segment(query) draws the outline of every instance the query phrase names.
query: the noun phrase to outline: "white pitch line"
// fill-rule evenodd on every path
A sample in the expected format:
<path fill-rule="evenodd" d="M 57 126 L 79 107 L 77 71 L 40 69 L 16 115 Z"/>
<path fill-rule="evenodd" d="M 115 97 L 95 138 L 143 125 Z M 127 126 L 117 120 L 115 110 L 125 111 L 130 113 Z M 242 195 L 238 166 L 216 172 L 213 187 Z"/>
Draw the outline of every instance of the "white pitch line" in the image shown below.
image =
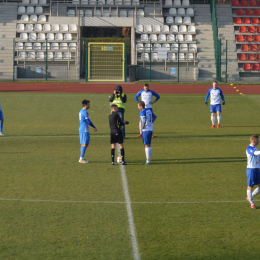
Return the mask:
<path fill-rule="evenodd" d="M 127 213 L 128 217 L 129 227 L 131 236 L 133 251 L 134 259 L 136 260 L 140 260 L 140 258 L 137 240 L 135 232 L 135 229 L 133 215 L 131 206 L 131 202 L 129 193 L 127 179 L 124 165 L 120 165 L 121 174 L 123 186 L 124 193 L 125 197 Z M 119 146 L 117 143 L 117 150 L 119 153 Z"/>

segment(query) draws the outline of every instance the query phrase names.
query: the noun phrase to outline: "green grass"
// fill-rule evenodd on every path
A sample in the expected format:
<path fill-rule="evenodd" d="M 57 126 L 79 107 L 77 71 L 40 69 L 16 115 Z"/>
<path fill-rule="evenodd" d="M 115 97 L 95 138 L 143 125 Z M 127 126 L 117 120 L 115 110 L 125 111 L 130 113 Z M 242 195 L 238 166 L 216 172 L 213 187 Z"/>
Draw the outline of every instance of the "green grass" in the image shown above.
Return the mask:
<path fill-rule="evenodd" d="M 133 259 L 132 247 L 126 208 L 121 176 L 120 166 L 110 166 L 109 127 L 108 123 L 109 105 L 107 94 L 1 93 L 1 103 L 5 119 L 4 132 L 9 136 L 0 139 L 0 242 L 0 259 L 14 260 L 78 259 Z M 155 137 L 152 141 L 152 165 L 139 165 L 146 159 L 141 139 L 137 138 L 139 113 L 133 94 L 129 94 L 126 108 L 125 119 L 130 121 L 126 131 L 125 149 L 126 159 L 129 164 L 125 166 L 132 205 L 134 221 L 141 259 L 168 260 L 191 259 L 195 260 L 214 259 L 258 259 L 259 230 L 259 210 L 251 210 L 246 199 L 246 163 L 245 150 L 249 143 L 250 134 L 260 134 L 259 115 L 260 95 L 225 95 L 226 104 L 223 108 L 221 129 L 211 129 L 209 107 L 204 105 L 204 95 L 161 95 L 161 100 L 154 105 L 154 111 L 158 118 L 155 123 L 154 131 Z M 85 98 L 91 100 L 90 117 L 98 130 L 97 134 L 90 128 L 91 142 L 86 152 L 86 158 L 90 160 L 90 164 L 84 165 L 78 163 L 80 152 L 78 133 L 78 113 L 81 108 L 81 101 Z M 260 202 L 256 197 L 255 204 L 260 207 Z"/>

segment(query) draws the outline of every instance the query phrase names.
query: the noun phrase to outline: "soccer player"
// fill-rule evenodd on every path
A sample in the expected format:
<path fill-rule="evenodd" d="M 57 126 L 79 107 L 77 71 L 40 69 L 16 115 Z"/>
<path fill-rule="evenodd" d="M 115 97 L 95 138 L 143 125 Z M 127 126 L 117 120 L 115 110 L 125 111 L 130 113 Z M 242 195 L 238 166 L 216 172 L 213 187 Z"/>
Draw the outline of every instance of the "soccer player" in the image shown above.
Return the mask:
<path fill-rule="evenodd" d="M 145 165 L 150 164 L 150 160 L 152 152 L 151 142 L 153 130 L 153 117 L 152 119 L 153 114 L 151 110 L 145 108 L 145 104 L 143 101 L 139 101 L 141 102 L 138 102 L 138 109 L 142 112 L 140 113 L 141 121 L 141 127 L 142 133 L 143 143 L 145 147 L 146 161 L 141 164 Z"/>
<path fill-rule="evenodd" d="M 259 163 L 259 159 L 260 151 L 258 151 L 256 147 L 259 143 L 259 136 L 253 134 L 250 138 L 250 144 L 247 148 L 246 150 L 247 158 L 247 186 L 248 184 L 247 191 L 247 200 L 250 204 L 252 209 L 256 209 L 256 207 L 253 201 L 253 197 L 260 193 L 260 178 Z M 258 187 L 252 192 L 254 185 L 258 185 Z"/>
<path fill-rule="evenodd" d="M 111 114 L 109 115 L 110 133 L 111 154 L 111 156 L 112 160 L 111 165 L 114 165 L 114 161 L 115 149 L 116 143 L 118 143 L 120 149 L 122 161 L 122 165 L 127 165 L 127 162 L 125 162 L 124 152 L 123 139 L 123 134 L 121 128 L 121 126 L 130 123 L 127 121 L 121 121 L 121 118 L 118 113 L 118 109 L 117 105 L 113 104 L 111 106 Z"/>
<path fill-rule="evenodd" d="M 160 99 L 160 96 L 155 92 L 151 90 L 149 90 L 149 85 L 147 84 L 144 85 L 144 90 L 139 91 L 136 95 L 135 98 L 136 101 L 139 102 L 139 96 L 141 96 L 141 102 L 142 100 L 145 104 L 145 108 L 151 110 L 152 114 L 152 117 L 153 123 L 156 119 L 157 117 L 154 113 L 153 115 L 152 105 Z M 138 137 L 142 137 L 141 122 L 141 120 L 140 119 L 139 125 L 140 133 L 138 136 Z M 154 96 L 157 98 L 153 101 L 152 102 L 153 97 Z M 152 137 L 154 137 L 153 134 Z"/>
<path fill-rule="evenodd" d="M 222 98 L 223 104 L 224 105 L 225 105 L 224 94 L 223 96 L 222 90 L 218 88 L 218 83 L 217 81 L 213 81 L 213 88 L 209 89 L 208 93 L 207 93 L 205 101 L 205 104 L 208 105 L 208 103 L 207 101 L 210 95 L 210 107 L 212 126 L 210 127 L 215 128 L 215 113 L 217 113 L 217 118 L 218 122 L 217 127 L 218 129 L 220 127 L 221 115 L 221 102 L 220 97 Z"/>
<path fill-rule="evenodd" d="M 0 105 L 0 137 L 2 137 L 7 136 L 2 133 L 3 129 L 4 120 L 3 113 L 1 107 L 1 102 Z"/>
<path fill-rule="evenodd" d="M 81 153 L 79 161 L 79 163 L 89 163 L 89 161 L 84 158 L 85 152 L 89 144 L 89 125 L 94 128 L 94 131 L 97 132 L 97 130 L 96 128 L 90 120 L 89 117 L 87 110 L 88 109 L 90 108 L 90 101 L 88 100 L 83 100 L 82 103 L 83 108 L 80 110 L 79 115 L 79 122 L 80 124 L 79 129 L 79 133 L 81 148 Z"/>

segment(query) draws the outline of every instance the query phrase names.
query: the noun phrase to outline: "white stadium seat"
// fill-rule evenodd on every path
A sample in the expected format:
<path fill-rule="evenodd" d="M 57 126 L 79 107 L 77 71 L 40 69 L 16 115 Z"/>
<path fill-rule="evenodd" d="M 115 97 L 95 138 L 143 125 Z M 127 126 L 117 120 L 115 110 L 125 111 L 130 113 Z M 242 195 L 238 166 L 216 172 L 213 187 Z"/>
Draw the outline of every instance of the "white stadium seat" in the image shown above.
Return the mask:
<path fill-rule="evenodd" d="M 150 50 L 152 47 L 150 43 L 146 43 L 148 44 L 145 44 L 145 52 L 150 52 Z"/>
<path fill-rule="evenodd" d="M 33 44 L 33 49 L 36 50 L 41 50 L 41 43 L 36 42 L 36 43 Z"/>
<path fill-rule="evenodd" d="M 38 3 L 38 0 L 31 0 L 31 4 L 34 5 L 38 5 L 39 1 Z"/>
<path fill-rule="evenodd" d="M 174 1 L 173 5 L 176 6 L 181 6 L 181 0 L 174 0 Z"/>
<path fill-rule="evenodd" d="M 190 61 L 194 60 L 194 54 L 192 53 L 188 53 L 187 56 L 187 60 L 191 60 Z"/>
<path fill-rule="evenodd" d="M 26 26 L 25 30 L 28 31 L 33 31 L 34 30 L 33 25 L 34 24 L 26 24 Z"/>
<path fill-rule="evenodd" d="M 24 31 L 25 29 L 25 28 L 24 24 L 17 24 L 17 31 Z"/>
<path fill-rule="evenodd" d="M 36 23 L 38 19 L 37 15 L 31 15 L 30 17 L 30 21 L 35 23 L 35 21 Z"/>
<path fill-rule="evenodd" d="M 26 12 L 29 14 L 33 14 L 34 12 L 34 7 L 32 6 L 28 6 Z"/>
<path fill-rule="evenodd" d="M 148 41 L 148 35 L 146 34 L 142 34 L 141 37 L 141 41 L 145 41 L 143 42 Z"/>
<path fill-rule="evenodd" d="M 194 16 L 194 9 L 192 8 L 187 8 L 187 10 L 186 15 L 193 16 Z"/>
<path fill-rule="evenodd" d="M 22 4 L 28 5 L 30 2 L 30 0 L 22 0 Z"/>
<path fill-rule="evenodd" d="M 82 17 L 84 16 L 84 10 L 77 10 L 77 16 Z"/>
<path fill-rule="evenodd" d="M 169 10 L 169 14 L 171 15 L 175 15 L 173 16 L 177 15 L 177 11 L 176 8 L 170 8 Z"/>
<path fill-rule="evenodd" d="M 48 52 L 47 55 L 47 59 L 53 59 L 54 57 L 53 52 Z"/>
<path fill-rule="evenodd" d="M 68 17 L 75 17 L 75 10 L 68 10 L 67 15 L 68 13 Z"/>
<path fill-rule="evenodd" d="M 70 52 L 72 50 L 76 50 L 77 44 L 75 43 L 70 43 L 69 46 Z"/>
<path fill-rule="evenodd" d="M 158 38 L 157 40 L 157 35 L 155 34 L 151 34 L 150 37 L 151 42 L 157 42 Z"/>
<path fill-rule="evenodd" d="M 169 33 L 169 26 L 167 25 L 163 25 L 162 28 L 162 33 Z"/>
<path fill-rule="evenodd" d="M 196 53 L 197 49 L 197 45 L 195 44 L 189 44 L 189 51 L 195 51 Z"/>
<path fill-rule="evenodd" d="M 178 33 L 178 26 L 176 25 L 172 25 L 170 31 L 172 33 Z"/>
<path fill-rule="evenodd" d="M 174 22 L 174 18 L 170 16 L 166 17 L 166 23 L 169 24 L 175 23 Z"/>
<path fill-rule="evenodd" d="M 19 6 L 18 9 L 18 14 L 22 14 L 26 13 L 26 10 L 24 6 Z"/>
<path fill-rule="evenodd" d="M 161 42 L 165 42 L 166 40 L 166 35 L 164 34 L 160 34 L 158 38 L 158 41 Z"/>
<path fill-rule="evenodd" d="M 155 43 L 154 46 L 154 51 L 158 51 L 159 48 L 161 48 L 161 44 L 159 43 Z"/>
<path fill-rule="evenodd" d="M 179 44 L 175 43 L 171 45 L 171 50 L 174 51 L 178 51 L 178 45 Z"/>
<path fill-rule="evenodd" d="M 88 0 L 81 0 L 81 4 L 84 5 L 88 5 Z"/>
<path fill-rule="evenodd" d="M 47 31 L 45 32 L 51 31 L 51 25 L 49 24 L 44 24 L 43 29 L 43 31 Z"/>
<path fill-rule="evenodd" d="M 186 51 L 184 52 L 188 51 L 188 45 L 186 44 L 180 44 L 180 50 L 181 52 Z"/>
<path fill-rule="evenodd" d="M 158 54 L 156 53 L 151 53 L 151 61 L 154 62 L 158 61 Z"/>
<path fill-rule="evenodd" d="M 16 49 L 21 50 L 25 49 L 24 48 L 23 43 L 22 42 L 18 42 L 17 44 L 16 42 Z"/>
<path fill-rule="evenodd" d="M 102 17 L 110 17 L 109 9 L 103 9 L 103 13 Z"/>
<path fill-rule="evenodd" d="M 182 5 L 183 6 L 189 6 L 190 5 L 190 1 L 188 0 L 183 0 Z"/>
<path fill-rule="evenodd" d="M 52 31 L 59 31 L 59 24 L 52 24 Z"/>
<path fill-rule="evenodd" d="M 45 40 L 45 33 L 39 33 L 38 36 L 38 40 Z"/>
<path fill-rule="evenodd" d="M 151 33 L 152 31 L 152 26 L 150 25 L 145 25 L 144 28 L 144 32 L 147 33 Z"/>
<path fill-rule="evenodd" d="M 34 29 L 34 30 L 38 32 L 38 31 L 42 31 L 42 25 L 40 24 L 35 24 Z"/>
<path fill-rule="evenodd" d="M 139 0 L 132 0 L 132 4 L 135 6 L 139 5 Z"/>
<path fill-rule="evenodd" d="M 144 29 L 143 25 L 137 25 L 136 28 L 136 32 L 142 33 L 144 30 Z"/>
<path fill-rule="evenodd" d="M 183 53 L 179 53 L 179 60 L 185 60 L 185 54 Z M 178 56 L 178 55 L 177 54 L 177 56 Z"/>
<path fill-rule="evenodd" d="M 60 50 L 68 50 L 68 44 L 66 43 L 61 43 L 60 46 Z"/>
<path fill-rule="evenodd" d="M 184 16 L 185 14 L 185 9 L 183 8 L 178 8 L 178 15 L 180 16 Z"/>
<path fill-rule="evenodd" d="M 128 13 L 128 17 L 135 17 L 135 11 L 131 10 L 129 10 Z"/>
<path fill-rule="evenodd" d="M 39 4 L 47 4 L 47 0 L 39 0 Z"/>
<path fill-rule="evenodd" d="M 137 11 L 137 17 L 144 17 L 144 11 L 140 9 Z"/>
<path fill-rule="evenodd" d="M 32 50 L 32 43 L 26 42 L 25 45 L 25 49 L 28 50 Z"/>
<path fill-rule="evenodd" d="M 172 0 L 166 0 L 165 3 L 166 6 L 172 6 L 173 2 L 172 4 Z"/>
<path fill-rule="evenodd" d="M 111 11 L 111 17 L 118 17 L 118 15 L 117 10 L 113 9 Z"/>
<path fill-rule="evenodd" d="M 153 33 L 160 33 L 161 32 L 161 28 L 160 25 L 154 25 L 153 28 Z"/>
<path fill-rule="evenodd" d="M 61 33 L 56 33 L 55 36 L 55 40 L 60 40 L 58 41 L 63 40 L 63 34 Z"/>
<path fill-rule="evenodd" d="M 193 41 L 192 37 L 193 36 L 188 34 L 186 35 L 185 36 L 185 41 Z"/>
<path fill-rule="evenodd" d="M 107 0 L 107 4 L 110 5 L 110 4 L 113 5 L 114 4 L 114 0 Z"/>
<path fill-rule="evenodd" d="M 170 42 L 174 42 L 175 40 L 175 35 L 174 34 L 171 34 L 167 35 L 167 41 Z"/>
<path fill-rule="evenodd" d="M 188 27 L 188 32 L 196 32 L 195 26 L 191 25 L 189 26 Z"/>
<path fill-rule="evenodd" d="M 96 9 L 95 17 L 101 17 L 101 9 Z"/>
<path fill-rule="evenodd" d="M 142 52 L 143 50 L 143 44 L 141 43 L 137 43 L 136 48 L 136 49 L 138 52 Z"/>
<path fill-rule="evenodd" d="M 51 49 L 54 50 L 59 50 L 59 43 L 54 42 L 54 43 L 51 44 Z"/>
<path fill-rule="evenodd" d="M 27 40 L 28 38 L 28 34 L 26 33 L 21 33 L 20 35 L 20 39 L 23 40 Z"/>
<path fill-rule="evenodd" d="M 65 52 L 63 56 L 63 59 L 67 59 L 65 60 L 71 59 L 71 53 L 67 52 Z"/>
<path fill-rule="evenodd" d="M 182 17 L 178 16 L 175 18 L 175 23 L 177 24 L 181 24 L 182 22 Z"/>
<path fill-rule="evenodd" d="M 185 40 L 183 39 L 183 35 L 179 34 L 177 34 L 176 37 L 176 42 L 181 41 Z"/>
<path fill-rule="evenodd" d="M 80 4 L 80 0 L 72 0 L 72 4 Z"/>
<path fill-rule="evenodd" d="M 97 3 L 97 1 L 95 0 L 89 0 L 89 5 L 96 5 Z"/>
<path fill-rule="evenodd" d="M 141 56 L 141 60 L 144 61 L 149 61 L 150 59 L 149 58 L 149 54 L 147 53 L 142 53 Z"/>
<path fill-rule="evenodd" d="M 54 33 L 48 33 L 47 35 L 47 39 L 50 40 L 54 40 Z"/>
<path fill-rule="evenodd" d="M 168 60 L 171 61 L 175 61 L 176 59 L 176 54 L 174 53 L 168 53 Z"/>
<path fill-rule="evenodd" d="M 77 25 L 75 24 L 70 24 L 69 27 L 69 31 L 73 32 L 71 31 L 77 31 Z"/>
<path fill-rule="evenodd" d="M 54 58 L 57 59 L 62 59 L 62 52 L 56 52 Z"/>
<path fill-rule="evenodd" d="M 92 11 L 91 9 L 87 9 L 86 11 L 85 9 L 85 16 L 88 17 L 92 17 L 93 16 Z"/>
<path fill-rule="evenodd" d="M 34 41 L 38 40 L 37 39 L 37 37 L 36 33 L 30 33 L 29 36 L 29 40 Z"/>
<path fill-rule="evenodd" d="M 127 11 L 125 10 L 120 10 L 119 12 L 119 16 L 122 17 L 127 17 Z"/>
<path fill-rule="evenodd" d="M 131 0 L 124 0 L 123 3 L 126 7 L 127 6 L 131 5 Z"/>
<path fill-rule="evenodd" d="M 46 43 L 45 41 L 42 45 L 42 49 L 45 50 L 46 50 Z M 50 48 L 50 43 L 47 43 L 47 50 L 51 49 Z"/>
<path fill-rule="evenodd" d="M 72 39 L 72 34 L 71 33 L 67 33 L 65 34 L 64 35 L 64 41 L 71 41 Z"/>
<path fill-rule="evenodd" d="M 122 0 L 115 0 L 115 5 L 122 5 Z"/>
<path fill-rule="evenodd" d="M 191 17 L 189 17 L 185 16 L 183 20 L 183 23 L 186 24 L 190 24 L 191 22 Z"/>
<path fill-rule="evenodd" d="M 29 21 L 29 16 L 27 15 L 22 15 L 21 18 L 21 20 L 25 22 Z"/>
<path fill-rule="evenodd" d="M 28 52 L 28 59 L 35 59 L 35 52 Z"/>
<path fill-rule="evenodd" d="M 179 27 L 179 31 L 180 33 L 187 32 L 187 26 L 185 25 L 180 25 Z"/>
<path fill-rule="evenodd" d="M 166 43 L 162 45 L 163 48 L 167 48 L 167 51 L 170 51 L 170 44 Z"/>
<path fill-rule="evenodd" d="M 38 23 L 39 22 L 46 22 L 46 15 L 39 15 Z"/>
<path fill-rule="evenodd" d="M 26 52 L 19 52 L 18 58 L 20 59 L 24 59 L 22 60 L 26 59 Z"/>
<path fill-rule="evenodd" d="M 105 0 L 98 0 L 98 5 L 104 5 L 105 4 Z"/>
<path fill-rule="evenodd" d="M 69 26 L 66 24 L 61 24 L 60 27 L 60 31 L 65 32 L 67 32 L 69 30 Z"/>

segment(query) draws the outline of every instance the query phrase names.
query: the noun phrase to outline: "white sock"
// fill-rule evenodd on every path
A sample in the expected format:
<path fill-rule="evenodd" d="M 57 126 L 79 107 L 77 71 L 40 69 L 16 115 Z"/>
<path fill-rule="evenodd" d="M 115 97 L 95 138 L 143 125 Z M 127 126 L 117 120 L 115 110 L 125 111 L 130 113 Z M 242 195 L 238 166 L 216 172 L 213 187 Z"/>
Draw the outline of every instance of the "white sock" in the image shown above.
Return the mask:
<path fill-rule="evenodd" d="M 212 125 L 215 125 L 215 116 L 211 116 Z"/>
<path fill-rule="evenodd" d="M 148 149 L 149 155 L 148 159 L 148 163 L 150 163 L 151 156 L 152 152 L 152 147 L 149 147 Z"/>
<path fill-rule="evenodd" d="M 220 124 L 221 119 L 221 115 L 219 116 L 217 116 L 218 124 Z"/>
<path fill-rule="evenodd" d="M 146 161 L 147 163 L 149 159 L 148 160 L 149 156 L 149 147 L 145 147 Z"/>
<path fill-rule="evenodd" d="M 139 128 L 140 134 L 142 134 L 141 123 L 140 121 L 139 123 Z"/>
<path fill-rule="evenodd" d="M 253 200 L 252 191 L 251 190 L 247 190 L 247 196 L 249 199 L 251 205 L 255 204 L 254 203 Z"/>
<path fill-rule="evenodd" d="M 258 187 L 253 191 L 252 196 L 253 197 L 260 193 L 260 188 Z"/>

